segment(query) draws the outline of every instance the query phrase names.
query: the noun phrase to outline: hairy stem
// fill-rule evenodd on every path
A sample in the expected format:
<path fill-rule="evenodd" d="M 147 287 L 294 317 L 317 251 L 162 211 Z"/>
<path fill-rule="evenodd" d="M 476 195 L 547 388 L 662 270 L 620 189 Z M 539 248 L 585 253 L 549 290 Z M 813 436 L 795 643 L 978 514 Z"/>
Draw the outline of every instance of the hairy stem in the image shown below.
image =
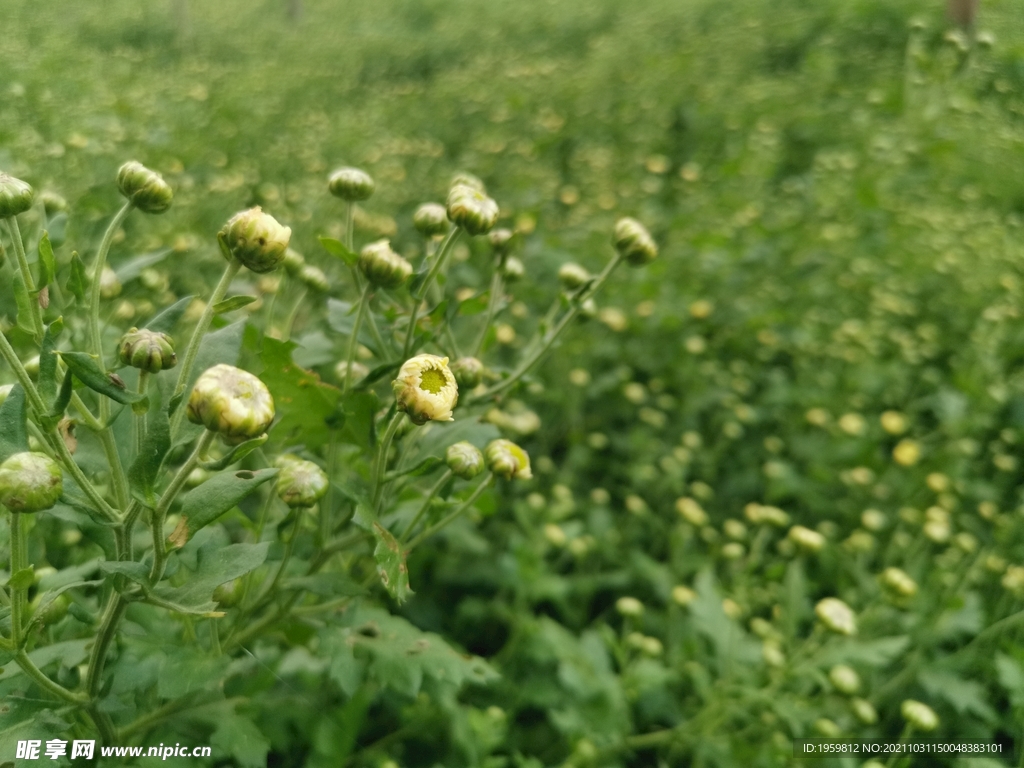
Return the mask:
<path fill-rule="evenodd" d="M 11 576 L 12 580 L 27 567 L 25 536 L 20 512 L 10 510 L 9 524 L 10 528 L 10 554 Z M 11 586 L 11 635 L 14 648 L 20 649 L 23 643 L 22 630 L 22 624 L 27 594 L 27 586 L 21 585 L 19 580 L 19 584 Z"/>
<path fill-rule="evenodd" d="M 472 357 L 479 357 L 482 348 L 489 329 L 494 318 L 498 302 L 503 291 L 503 281 L 500 268 L 500 262 L 496 262 L 490 286 L 488 304 L 484 322 L 481 327 L 473 348 Z"/>
<path fill-rule="evenodd" d="M 405 548 L 406 553 L 410 552 L 422 542 L 448 525 L 469 509 L 483 492 L 491 485 L 495 477 L 493 473 L 489 473 L 477 487 L 466 501 L 461 504 L 458 508 L 432 526 L 428 527 L 411 541 Z"/>
<path fill-rule="evenodd" d="M 363 288 L 357 303 L 356 313 L 345 357 L 345 376 L 343 384 L 343 395 L 347 393 L 351 386 L 352 376 L 351 369 L 358 341 L 358 336 L 369 299 L 371 286 L 368 280 Z"/>
<path fill-rule="evenodd" d="M 36 291 L 36 286 L 29 267 L 17 217 L 12 216 L 5 219 L 10 237 L 13 243 L 18 264 L 26 287 L 29 293 L 29 304 L 31 308 L 31 323 L 38 341 L 42 341 L 43 329 L 42 312 L 37 299 L 31 297 Z"/>
<path fill-rule="evenodd" d="M 420 307 L 424 298 L 444 264 L 455 242 L 462 231 L 460 227 L 455 226 L 449 232 L 442 244 L 424 281 L 413 294 L 413 304 L 403 348 L 403 359 L 407 359 L 411 354 Z"/>
<path fill-rule="evenodd" d="M 439 479 L 431 489 L 417 513 L 411 520 L 399 538 L 399 543 L 402 544 L 406 541 L 414 530 L 416 526 L 427 512 L 434 498 L 451 478 L 453 474 L 452 470 L 448 469 Z"/>
<path fill-rule="evenodd" d="M 377 511 L 385 484 L 384 479 L 389 451 L 392 440 L 405 415 L 400 411 L 395 413 L 387 427 L 379 445 L 373 473 L 373 482 L 371 496 L 373 509 Z"/>
<path fill-rule="evenodd" d="M 107 228 L 102 239 L 95 258 L 92 270 L 89 298 L 88 322 L 91 353 L 97 356 L 100 366 L 104 368 L 104 362 L 100 324 L 100 302 L 101 278 L 113 237 L 125 219 L 135 206 L 130 202 L 126 202 L 113 218 Z"/>

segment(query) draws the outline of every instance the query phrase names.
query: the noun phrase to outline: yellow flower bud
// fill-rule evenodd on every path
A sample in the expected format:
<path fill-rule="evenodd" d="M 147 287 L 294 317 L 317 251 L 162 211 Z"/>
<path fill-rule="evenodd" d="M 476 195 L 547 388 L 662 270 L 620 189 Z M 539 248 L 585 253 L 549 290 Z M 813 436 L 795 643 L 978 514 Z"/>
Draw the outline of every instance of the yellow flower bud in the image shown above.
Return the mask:
<path fill-rule="evenodd" d="M 452 411 L 458 401 L 458 386 L 455 378 L 448 366 L 448 359 L 429 354 L 420 354 L 406 361 L 402 366 L 396 378 L 392 383 L 398 409 L 407 413 L 413 423 L 421 425 L 430 420 L 441 421 L 453 421 Z"/>
<path fill-rule="evenodd" d="M 484 453 L 485 460 L 490 471 L 506 480 L 517 479 L 532 479 L 532 474 L 528 454 L 520 447 L 507 439 L 498 439 L 490 442 L 486 447 Z"/>

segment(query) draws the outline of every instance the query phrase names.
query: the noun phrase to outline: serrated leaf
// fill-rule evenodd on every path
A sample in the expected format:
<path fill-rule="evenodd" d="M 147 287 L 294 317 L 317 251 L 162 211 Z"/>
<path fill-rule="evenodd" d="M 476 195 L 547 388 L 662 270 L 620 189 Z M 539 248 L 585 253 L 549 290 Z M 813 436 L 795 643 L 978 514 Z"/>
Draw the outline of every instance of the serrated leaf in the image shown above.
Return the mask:
<path fill-rule="evenodd" d="M 218 754 L 230 755 L 241 768 L 260 768 L 267 765 L 267 756 L 271 746 L 269 741 L 251 720 L 237 715 L 219 718 L 217 726 L 210 738 L 210 744 L 217 749 Z"/>
<path fill-rule="evenodd" d="M 910 644 L 910 637 L 901 635 L 868 640 L 847 639 L 830 645 L 815 657 L 816 663 L 823 666 L 841 663 L 853 663 L 876 667 L 883 667 L 901 656 Z"/>
<path fill-rule="evenodd" d="M 273 436 L 276 442 L 301 442 L 309 449 L 315 449 L 329 442 L 333 418 L 342 394 L 339 389 L 322 381 L 317 374 L 299 367 L 291 360 L 291 353 L 297 344 L 264 337 L 260 357 L 264 367 L 261 378 L 270 390 L 281 419 L 274 425 Z"/>
<path fill-rule="evenodd" d="M 403 552 L 399 543 L 391 533 L 377 522 L 374 522 L 372 529 L 377 542 L 374 552 L 374 557 L 377 564 L 377 570 L 383 584 L 388 592 L 397 602 L 402 603 L 413 593 L 409 585 L 409 576 L 405 553 Z"/>
<path fill-rule="evenodd" d="M 244 470 L 220 473 L 184 495 L 181 502 L 182 534 L 174 541 L 180 547 L 199 530 L 215 521 L 220 516 L 235 506 L 257 488 L 277 475 L 279 470 L 275 468 L 267 468 L 254 471 Z"/>
<path fill-rule="evenodd" d="M 110 399 L 125 405 L 135 403 L 145 399 L 144 395 L 129 390 L 124 386 L 123 382 L 119 383 L 103 370 L 95 358 L 83 352 L 70 351 L 60 353 L 62 359 L 78 380 L 82 382 L 85 386 Z"/>
<path fill-rule="evenodd" d="M 20 384 L 15 384 L 0 408 L 0 463 L 16 453 L 29 451 L 26 416 L 26 394 Z"/>
<path fill-rule="evenodd" d="M 346 245 L 337 239 L 322 236 L 318 238 L 321 244 L 330 254 L 342 259 L 348 266 L 354 267 L 358 260 L 358 254 L 348 249 Z"/>
<path fill-rule="evenodd" d="M 178 698 L 194 691 L 204 690 L 219 685 L 230 662 L 229 658 L 202 653 L 198 647 L 187 647 L 170 648 L 160 661 L 159 669 L 157 673 L 157 694 L 164 699 Z"/>
<path fill-rule="evenodd" d="M 215 304 L 212 311 L 215 315 L 224 314 L 247 306 L 257 300 L 255 296 L 239 295 L 230 297 Z"/>
<path fill-rule="evenodd" d="M 57 391 L 56 380 L 57 363 L 56 348 L 56 342 L 64 327 L 63 318 L 59 318 L 46 326 L 40 350 L 39 364 L 38 389 L 45 403 L 52 404 L 55 400 Z"/>
<path fill-rule="evenodd" d="M 53 250 L 48 232 L 44 231 L 40 240 L 37 248 L 39 259 L 39 276 L 38 287 L 41 288 L 50 284 L 53 280 L 55 273 L 55 262 Z"/>
<path fill-rule="evenodd" d="M 229 452 L 219 459 L 212 461 L 199 463 L 203 469 L 210 471 L 220 471 L 233 464 L 242 460 L 252 452 L 266 443 L 270 436 L 265 433 L 258 437 L 244 442 L 231 448 Z"/>
<path fill-rule="evenodd" d="M 987 693 L 984 685 L 977 681 L 963 679 L 951 673 L 932 669 L 918 672 L 918 682 L 933 697 L 945 700 L 960 715 L 973 714 L 987 721 L 997 720 L 997 714 L 987 701 Z"/>
<path fill-rule="evenodd" d="M 265 541 L 258 544 L 234 544 L 224 547 L 215 542 L 209 542 L 197 551 L 197 569 L 189 574 L 185 583 L 177 587 L 159 586 L 152 591 L 154 595 L 194 611 L 213 611 L 217 606 L 212 597 L 214 590 L 219 586 L 254 570 L 265 562 L 270 543 Z"/>
<path fill-rule="evenodd" d="M 188 308 L 194 299 L 194 296 L 187 296 L 180 299 L 163 310 L 155 316 L 142 327 L 155 332 L 170 333 Z"/>
<path fill-rule="evenodd" d="M 76 299 L 80 304 L 83 302 L 88 283 L 84 264 L 76 250 L 72 254 L 70 266 L 70 274 L 66 286 L 67 290 L 74 295 Z"/>

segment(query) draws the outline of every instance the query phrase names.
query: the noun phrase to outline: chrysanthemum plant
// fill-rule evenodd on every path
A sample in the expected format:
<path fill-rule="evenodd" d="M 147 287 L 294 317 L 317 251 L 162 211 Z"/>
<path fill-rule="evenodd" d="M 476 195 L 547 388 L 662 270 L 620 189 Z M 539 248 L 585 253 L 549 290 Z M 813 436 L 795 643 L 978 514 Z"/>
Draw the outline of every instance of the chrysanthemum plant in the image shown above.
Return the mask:
<path fill-rule="evenodd" d="M 124 329 L 111 322 L 108 256 L 124 220 L 135 212 L 158 215 L 172 206 L 172 190 L 157 172 L 131 161 L 116 176 L 125 201 L 90 258 L 56 259 L 43 223 L 28 234 L 38 257 L 30 264 L 19 222 L 37 203 L 28 183 L 0 174 L 0 214 L 14 258 L 0 272 L 17 299 L 3 310 L 16 324 L 0 337 L 0 375 L 10 382 L 0 392 L 0 500 L 9 529 L 9 562 L 0 592 L 0 665 L 23 681 L 27 739 L 45 722 L 47 738 L 94 738 L 111 745 L 138 742 L 181 726 L 186 711 L 230 748 L 230 733 L 251 733 L 239 721 L 259 714 L 228 693 L 232 677 L 259 669 L 255 648 L 300 645 L 329 663 L 330 675 L 348 697 L 374 695 L 375 660 L 401 659 L 411 677 L 443 688 L 493 675 L 482 660 L 464 656 L 385 610 L 413 596 L 406 556 L 458 519 L 470 517 L 479 498 L 531 477 L 529 455 L 482 418 L 518 387 L 622 261 L 639 266 L 656 257 L 656 244 L 638 221 L 622 218 L 612 234 L 608 263 L 598 276 L 570 263 L 559 272 L 562 293 L 513 367 L 488 364 L 492 330 L 509 303 L 506 281 L 522 272 L 512 231 L 497 229 L 499 209 L 476 178 L 457 176 L 445 205 L 424 203 L 413 218 L 425 255 L 413 265 L 384 240 L 356 245 L 353 224 L 355 203 L 371 197 L 375 182 L 359 169 L 343 168 L 331 175 L 328 186 L 345 216 L 343 241 L 323 237 L 322 270 L 289 249 L 291 230 L 257 207 L 232 216 L 215 238 L 227 265 L 206 301 L 187 296 Z M 269 292 L 297 288 L 310 323 L 328 316 L 337 361 L 327 381 L 293 362 L 290 328 L 271 328 L 272 300 L 259 310 L 255 297 L 228 294 L 244 270 L 262 275 L 280 269 L 285 275 Z M 488 236 L 492 276 L 488 290 L 467 292 L 446 276 L 458 240 Z M 459 313 L 464 301 L 479 303 L 479 313 Z M 69 547 L 50 549 L 55 528 Z M 318 307 L 310 297 L 327 293 L 329 306 Z M 244 329 L 250 353 L 239 360 Z M 326 274 L 342 275 L 332 290 Z"/>

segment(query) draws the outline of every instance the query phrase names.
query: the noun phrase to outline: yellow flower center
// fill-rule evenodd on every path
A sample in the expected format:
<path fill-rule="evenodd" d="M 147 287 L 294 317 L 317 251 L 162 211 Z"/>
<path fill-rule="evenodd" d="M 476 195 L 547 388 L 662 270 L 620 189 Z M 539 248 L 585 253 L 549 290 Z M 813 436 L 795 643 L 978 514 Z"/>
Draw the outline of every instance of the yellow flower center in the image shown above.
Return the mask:
<path fill-rule="evenodd" d="M 437 394 L 448 383 L 445 376 L 440 370 L 434 369 L 429 369 L 422 372 L 420 379 L 420 388 L 433 394 Z"/>

